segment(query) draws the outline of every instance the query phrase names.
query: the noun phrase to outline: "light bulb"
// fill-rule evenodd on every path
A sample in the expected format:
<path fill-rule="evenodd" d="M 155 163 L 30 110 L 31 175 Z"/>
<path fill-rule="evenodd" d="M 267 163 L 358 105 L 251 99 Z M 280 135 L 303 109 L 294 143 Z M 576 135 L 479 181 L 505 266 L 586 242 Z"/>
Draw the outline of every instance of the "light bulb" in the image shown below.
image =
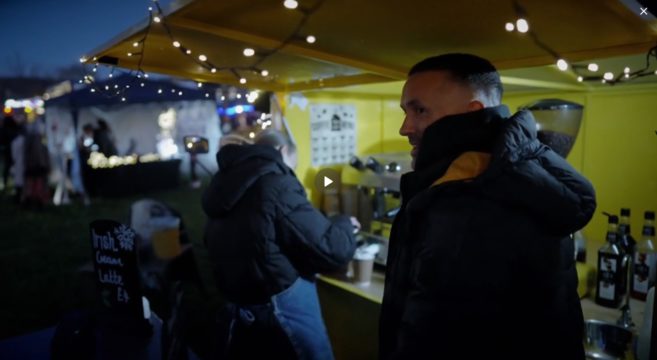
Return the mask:
<path fill-rule="evenodd" d="M 181 45 L 182 44 L 178 41 L 173 41 L 173 46 L 177 48 L 179 48 Z"/>
<path fill-rule="evenodd" d="M 145 85 L 143 82 L 139 85 L 142 87 L 146 86 Z"/>
<path fill-rule="evenodd" d="M 125 96 L 124 98 L 123 96 L 121 99 L 122 102 L 125 102 L 126 100 Z"/>
<path fill-rule="evenodd" d="M 209 96 L 209 93 L 205 93 L 205 97 L 208 98 L 209 98 L 210 94 Z"/>
<path fill-rule="evenodd" d="M 200 82 L 198 82 L 197 85 L 198 88 L 200 88 L 204 85 Z"/>
<path fill-rule="evenodd" d="M 568 68 L 568 63 L 563 59 L 559 59 L 557 62 L 557 66 L 559 70 L 564 71 L 566 71 Z"/>
<path fill-rule="evenodd" d="M 244 78 L 240 78 L 239 82 L 242 84 L 244 84 L 248 81 Z"/>
<path fill-rule="evenodd" d="M 577 79 L 578 82 L 582 82 L 583 81 L 583 77 L 582 76 L 578 76 Z"/>
<path fill-rule="evenodd" d="M 630 72 L 630 68 L 629 67 L 625 67 L 624 69 L 624 73 L 627 74 L 631 73 Z"/>
<path fill-rule="evenodd" d="M 130 88 L 130 85 L 126 85 L 125 88 L 128 89 Z"/>
<path fill-rule="evenodd" d="M 253 139 L 255 137 L 255 133 L 254 132 L 250 132 L 249 134 L 249 138 Z"/>
<path fill-rule="evenodd" d="M 139 46 L 139 42 L 134 42 L 133 45 L 133 47 L 138 47 Z"/>
<path fill-rule="evenodd" d="M 243 51 L 243 55 L 247 57 L 250 57 L 254 55 L 255 53 L 254 49 L 250 48 L 245 48 Z"/>
<path fill-rule="evenodd" d="M 521 33 L 525 33 L 529 31 L 529 26 L 528 22 L 524 19 L 520 18 L 522 19 L 518 19 L 516 23 L 517 30 Z"/>
<path fill-rule="evenodd" d="M 80 63 L 83 63 L 87 61 L 87 58 L 86 57 L 82 57 L 79 59 Z"/>
<path fill-rule="evenodd" d="M 111 72 L 109 75 L 109 78 L 112 78 L 113 76 L 113 75 Z"/>
<path fill-rule="evenodd" d="M 146 73 L 143 74 L 144 78 L 149 78 L 149 75 Z"/>
<path fill-rule="evenodd" d="M 133 54 L 130 52 L 128 52 L 127 55 L 129 57 L 131 57 Z"/>
<path fill-rule="evenodd" d="M 505 27 L 506 31 L 511 32 L 515 30 L 515 27 L 513 23 L 509 22 L 508 21 L 505 25 Z"/>
<path fill-rule="evenodd" d="M 92 70 L 93 72 L 97 72 L 97 68 L 95 66 Z"/>
<path fill-rule="evenodd" d="M 221 96 L 221 101 L 224 101 L 225 100 L 225 96 Z"/>
<path fill-rule="evenodd" d="M 96 90 L 93 88 L 90 90 L 92 93 L 95 93 Z"/>
<path fill-rule="evenodd" d="M 606 72 L 605 74 L 604 72 L 603 78 L 606 80 L 611 80 L 615 77 L 614 76 L 612 72 Z"/>
<path fill-rule="evenodd" d="M 163 92 L 162 89 L 158 89 L 157 93 L 160 94 Z"/>
<path fill-rule="evenodd" d="M 204 55 L 203 54 L 199 55 L 198 59 L 201 61 L 206 61 L 207 59 L 208 58 Z"/>
<path fill-rule="evenodd" d="M 310 35 L 306 37 L 306 41 L 311 44 L 315 43 L 316 41 L 316 37 L 312 35 Z"/>
<path fill-rule="evenodd" d="M 298 6 L 298 2 L 295 0 L 285 0 L 284 2 L 284 6 L 289 9 L 296 9 Z"/>
<path fill-rule="evenodd" d="M 262 70 L 260 74 L 261 74 L 261 76 L 265 77 L 269 75 L 269 74 L 268 70 Z"/>
<path fill-rule="evenodd" d="M 211 71 L 211 73 L 216 73 L 217 69 L 216 68 L 212 68 Z"/>
<path fill-rule="evenodd" d="M 595 63 L 590 63 L 587 67 L 588 70 L 592 72 L 597 72 L 599 70 L 599 66 Z"/>
<path fill-rule="evenodd" d="M 159 16 L 155 16 L 153 19 L 154 22 L 159 23 L 161 22 L 161 20 Z"/>
<path fill-rule="evenodd" d="M 190 49 L 187 49 L 186 52 L 186 54 L 190 55 L 192 53 Z"/>
<path fill-rule="evenodd" d="M 182 96 L 183 94 L 182 90 L 181 92 L 180 90 L 178 93 L 179 96 Z"/>
<path fill-rule="evenodd" d="M 238 93 L 236 96 L 237 99 L 241 99 L 242 95 L 241 97 L 241 94 Z"/>

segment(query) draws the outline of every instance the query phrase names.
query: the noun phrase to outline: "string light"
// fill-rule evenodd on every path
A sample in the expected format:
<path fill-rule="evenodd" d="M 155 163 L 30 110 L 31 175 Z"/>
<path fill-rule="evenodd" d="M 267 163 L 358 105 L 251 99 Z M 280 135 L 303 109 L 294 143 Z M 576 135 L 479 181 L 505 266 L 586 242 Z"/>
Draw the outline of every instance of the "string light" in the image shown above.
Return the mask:
<path fill-rule="evenodd" d="M 319 9 L 325 0 L 318 0 L 311 6 L 299 12 L 304 15 L 293 32 L 273 49 L 265 52 L 259 53 L 254 63 L 249 66 L 231 66 L 218 68 L 208 61 L 208 57 L 204 53 L 192 58 L 192 50 L 183 46 L 180 41 L 176 40 L 168 24 L 158 1 L 154 0 L 148 8 L 151 19 L 142 37 L 132 42 L 133 48 L 140 48 L 140 51 L 130 51 L 125 53 L 127 57 L 138 57 L 135 72 L 126 73 L 130 76 L 136 76 L 137 79 L 148 78 L 147 74 L 142 70 L 141 65 L 144 58 L 147 39 L 154 23 L 160 23 L 174 47 L 178 49 L 204 68 L 214 74 L 220 71 L 230 71 L 234 74 L 241 84 L 246 84 L 248 80 L 236 71 L 252 71 L 266 77 L 270 75 L 269 71 L 262 69 L 259 65 L 278 52 L 288 44 L 300 38 L 299 32 L 312 14 Z M 291 10 L 299 7 L 299 2 L 295 0 L 285 0 L 283 5 Z M 252 57 L 257 54 L 253 48 L 244 48 L 243 55 L 247 57 Z M 311 44 L 316 42 L 316 37 L 308 34 L 304 39 Z M 90 60 L 85 55 L 78 60 L 83 64 Z M 92 71 L 97 73 L 97 57 L 92 58 L 96 63 Z M 130 88 L 127 84 L 125 88 L 115 93 L 118 95 Z M 113 78 L 114 66 L 112 68 L 108 78 Z M 93 88 L 91 92 L 103 91 L 98 88 Z M 156 93 L 162 94 L 163 90 L 159 88 Z M 203 87 L 202 83 L 197 83 L 198 88 Z M 105 90 L 109 90 L 109 86 L 105 85 Z M 172 88 L 172 93 L 179 91 Z M 93 78 L 87 82 L 92 84 Z M 141 86 L 146 86 L 142 81 Z M 182 96 L 182 91 L 177 92 Z M 113 92 L 107 95 L 113 96 Z M 242 96 L 237 94 L 238 99 Z"/>
<path fill-rule="evenodd" d="M 559 70 L 564 71 L 566 71 L 568 68 L 568 63 L 563 59 L 559 59 L 557 62 L 557 66 Z"/>
<path fill-rule="evenodd" d="M 126 100 L 125 96 L 124 98 L 123 96 L 121 99 L 122 102 L 125 102 Z"/>
<path fill-rule="evenodd" d="M 513 23 L 509 22 L 508 21 L 505 25 L 505 27 L 506 31 L 511 32 L 515 30 L 515 25 Z"/>
<path fill-rule="evenodd" d="M 209 93 L 205 93 L 205 97 L 208 98 L 209 98 L 210 94 L 209 96 Z"/>
<path fill-rule="evenodd" d="M 145 85 L 143 82 L 139 85 L 142 87 L 146 86 Z"/>
<path fill-rule="evenodd" d="M 198 88 L 200 88 L 204 85 L 200 82 L 198 82 L 197 85 Z"/>
<path fill-rule="evenodd" d="M 178 93 L 179 96 L 182 96 L 183 94 L 182 90 L 181 92 L 180 90 Z"/>
<path fill-rule="evenodd" d="M 284 6 L 289 9 L 296 9 L 298 6 L 298 2 L 295 0 L 285 0 L 284 2 Z"/>
<path fill-rule="evenodd" d="M 624 67 L 623 72 L 615 78 L 613 71 L 607 71 L 601 76 L 599 75 L 591 76 L 591 73 L 597 73 L 601 68 L 595 63 L 590 63 L 586 65 L 572 63 L 570 64 L 554 50 L 545 43 L 531 30 L 527 21 L 527 13 L 517 1 L 513 0 L 512 3 L 518 19 L 517 19 L 515 27 L 518 32 L 525 33 L 529 33 L 529 37 L 537 46 L 553 56 L 559 69 L 563 71 L 570 69 L 576 76 L 578 82 L 589 81 L 599 81 L 604 84 L 614 85 L 620 82 L 626 82 L 638 78 L 651 75 L 653 71 L 651 68 L 651 58 L 657 60 L 657 45 L 647 51 L 645 68 L 632 72 L 628 66 Z M 505 23 L 505 29 L 510 32 L 515 28 L 512 23 Z M 655 72 L 657 76 L 657 69 Z"/>
<path fill-rule="evenodd" d="M 529 25 L 527 21 L 525 19 L 521 18 L 516 21 L 516 27 L 519 33 L 527 33 L 529 30 Z"/>

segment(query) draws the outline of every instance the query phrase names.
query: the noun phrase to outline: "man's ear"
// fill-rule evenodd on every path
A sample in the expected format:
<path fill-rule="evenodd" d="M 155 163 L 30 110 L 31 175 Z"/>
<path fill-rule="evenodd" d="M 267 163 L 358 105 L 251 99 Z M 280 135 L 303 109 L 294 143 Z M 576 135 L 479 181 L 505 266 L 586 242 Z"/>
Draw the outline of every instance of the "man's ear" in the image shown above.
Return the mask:
<path fill-rule="evenodd" d="M 481 101 L 477 100 L 471 100 L 468 105 L 467 108 L 468 112 L 472 112 L 484 109 L 486 107 L 485 106 Z"/>

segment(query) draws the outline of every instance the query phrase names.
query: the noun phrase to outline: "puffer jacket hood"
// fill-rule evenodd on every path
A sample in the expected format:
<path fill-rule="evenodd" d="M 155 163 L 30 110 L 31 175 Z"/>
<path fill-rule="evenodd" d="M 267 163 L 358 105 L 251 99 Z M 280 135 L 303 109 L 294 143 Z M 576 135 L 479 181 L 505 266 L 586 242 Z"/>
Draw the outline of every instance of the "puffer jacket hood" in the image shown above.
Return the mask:
<path fill-rule="evenodd" d="M 448 164 L 464 151 L 479 151 L 492 154 L 489 167 L 472 182 L 479 185 L 486 196 L 515 207 L 519 207 L 534 214 L 534 218 L 541 223 L 555 235 L 566 235 L 580 229 L 588 223 L 596 208 L 595 193 L 592 185 L 557 154 L 537 139 L 536 124 L 530 111 L 521 111 L 510 117 L 508 109 L 503 105 L 474 112 L 445 117 L 427 128 L 420 147 L 416 168 L 419 172 L 431 168 L 435 169 L 434 164 L 442 162 Z M 434 174 L 432 179 L 443 174 Z"/>
<path fill-rule="evenodd" d="M 206 214 L 211 217 L 220 217 L 229 212 L 252 186 L 263 176 L 271 174 L 283 174 L 292 173 L 291 169 L 285 165 L 279 152 L 270 146 L 260 145 L 225 145 L 216 155 L 219 171 L 213 178 L 202 199 L 202 205 Z"/>

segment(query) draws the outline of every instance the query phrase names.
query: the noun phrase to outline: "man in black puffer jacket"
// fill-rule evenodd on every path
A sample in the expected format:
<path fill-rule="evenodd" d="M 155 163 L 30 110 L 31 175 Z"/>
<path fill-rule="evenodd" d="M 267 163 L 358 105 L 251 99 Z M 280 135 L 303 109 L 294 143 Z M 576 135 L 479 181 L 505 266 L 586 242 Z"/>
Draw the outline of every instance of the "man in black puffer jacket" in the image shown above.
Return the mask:
<path fill-rule="evenodd" d="M 423 60 L 412 68 L 402 94 L 401 105 L 406 115 L 399 133 L 408 137 L 413 149 L 414 170 L 401 178 L 402 207 L 393 225 L 387 262 L 386 281 L 380 321 L 380 359 L 583 359 L 583 316 L 577 293 L 577 280 L 570 234 L 588 223 L 596 207 L 594 190 L 589 182 L 579 174 L 562 158 L 537 140 L 535 123 L 530 112 L 523 111 L 511 116 L 507 108 L 500 105 L 502 90 L 499 74 L 487 60 L 469 54 L 448 54 Z"/>
<path fill-rule="evenodd" d="M 291 168 L 296 161 L 294 145 L 279 132 L 267 131 L 259 136 L 255 145 L 225 145 L 217 155 L 219 168 L 203 198 L 203 208 L 208 217 L 205 239 L 210 255 L 218 288 L 230 303 L 230 331 L 229 358 L 332 359 L 332 353 L 321 315 L 314 282 L 314 273 L 335 270 L 347 264 L 356 249 L 353 231 L 356 221 L 344 215 L 328 220 L 309 203 L 304 190 Z"/>

